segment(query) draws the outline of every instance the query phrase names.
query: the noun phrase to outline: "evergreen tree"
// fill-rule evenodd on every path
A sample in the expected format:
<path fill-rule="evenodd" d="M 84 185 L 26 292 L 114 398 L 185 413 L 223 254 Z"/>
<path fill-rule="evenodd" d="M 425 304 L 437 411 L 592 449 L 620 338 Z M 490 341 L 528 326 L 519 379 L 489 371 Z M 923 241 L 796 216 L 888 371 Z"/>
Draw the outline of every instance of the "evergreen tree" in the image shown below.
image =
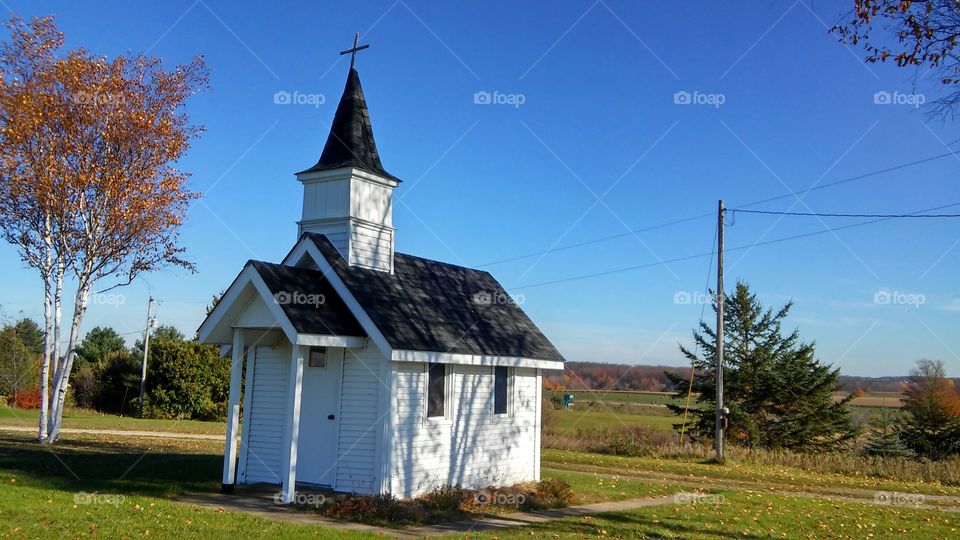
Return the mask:
<path fill-rule="evenodd" d="M 782 324 L 793 304 L 789 303 L 777 311 L 764 308 L 744 282 L 738 282 L 734 294 L 725 296 L 724 387 L 724 405 L 730 409 L 730 424 L 726 433 L 728 441 L 751 447 L 784 448 L 801 451 L 826 450 L 836 448 L 854 437 L 857 433 L 850 420 L 847 405 L 852 395 L 836 403 L 832 395 L 840 389 L 839 370 L 817 361 L 813 343 L 801 343 L 798 330 L 784 336 Z M 714 433 L 716 396 L 716 333 L 710 325 L 702 322 L 693 335 L 701 356 L 682 346 L 681 351 L 692 363 L 695 372 L 692 387 L 698 405 L 690 411 L 693 418 L 686 430 L 694 440 L 711 439 Z M 679 396 L 685 399 L 690 381 L 679 375 L 666 372 Z M 669 408 L 677 414 L 684 415 L 684 407 L 670 404 Z"/>
<path fill-rule="evenodd" d="M 74 368 L 77 372 L 83 366 L 92 366 L 104 359 L 109 355 L 126 349 L 126 345 L 123 339 L 113 328 L 97 326 L 88 332 L 75 351 L 76 357 Z"/>
<path fill-rule="evenodd" d="M 934 459 L 941 459 L 960 452 L 960 395 L 952 380 L 947 379 L 942 361 L 920 360 L 911 372 L 904 393 L 903 410 L 904 414 L 901 424 L 902 436 L 906 444 L 919 455 Z"/>
<path fill-rule="evenodd" d="M 26 346 L 31 353 L 38 357 L 43 354 L 44 342 L 44 333 L 37 323 L 31 319 L 27 318 L 22 318 L 13 325 L 13 327 L 22 343 Z"/>
<path fill-rule="evenodd" d="M 901 431 L 894 425 L 890 425 L 879 431 L 872 431 L 865 441 L 862 450 L 862 454 L 869 456 L 894 457 L 901 457 L 911 459 L 915 458 L 916 454 L 904 442 Z"/>

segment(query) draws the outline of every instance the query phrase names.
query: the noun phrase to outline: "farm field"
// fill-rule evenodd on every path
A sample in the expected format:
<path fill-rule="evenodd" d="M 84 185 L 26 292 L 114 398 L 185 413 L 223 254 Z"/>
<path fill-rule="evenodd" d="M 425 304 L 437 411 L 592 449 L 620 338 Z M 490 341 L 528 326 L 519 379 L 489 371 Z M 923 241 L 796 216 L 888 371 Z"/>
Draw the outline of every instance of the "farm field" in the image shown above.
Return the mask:
<path fill-rule="evenodd" d="M 560 404 L 564 394 L 571 393 L 575 395 L 573 408 L 554 410 L 545 423 L 545 429 L 554 434 L 574 434 L 581 431 L 642 427 L 654 432 L 674 434 L 673 424 L 681 422 L 681 417 L 674 415 L 666 408 L 667 404 L 683 405 L 683 400 L 675 400 L 671 394 L 659 392 L 615 391 L 544 391 L 544 398 Z M 885 417 L 891 418 L 897 415 L 901 406 L 901 395 L 896 393 L 868 393 L 850 402 L 851 415 L 856 423 L 867 424 Z M 836 394 L 835 399 L 842 399 L 846 394 Z M 695 400 L 691 400 L 691 408 L 696 406 Z"/>
<path fill-rule="evenodd" d="M 574 394 L 576 403 L 589 402 L 625 402 L 650 405 L 683 404 L 684 399 L 673 399 L 673 392 L 633 391 L 611 390 L 606 391 L 592 390 L 571 390 L 567 391 L 544 391 L 544 397 L 560 402 L 565 394 Z M 902 406 L 902 394 L 897 392 L 868 392 L 861 396 L 853 399 L 850 405 L 864 407 L 881 407 L 898 408 Z M 833 395 L 836 400 L 844 399 L 848 393 L 838 392 Z M 697 396 L 693 396 L 694 401 Z"/>

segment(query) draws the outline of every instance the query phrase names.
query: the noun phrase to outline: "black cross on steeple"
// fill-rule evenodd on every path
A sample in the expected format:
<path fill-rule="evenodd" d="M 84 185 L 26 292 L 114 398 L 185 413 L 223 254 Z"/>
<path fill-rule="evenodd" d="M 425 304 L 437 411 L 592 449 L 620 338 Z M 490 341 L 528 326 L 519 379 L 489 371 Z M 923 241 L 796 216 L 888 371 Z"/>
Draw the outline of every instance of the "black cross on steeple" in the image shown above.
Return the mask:
<path fill-rule="evenodd" d="M 359 33 L 358 31 L 355 35 L 353 47 L 349 49 L 340 52 L 339 55 L 351 54 L 351 58 L 350 69 L 352 70 L 354 66 L 356 52 L 368 48 L 370 45 L 366 44 L 358 46 Z"/>

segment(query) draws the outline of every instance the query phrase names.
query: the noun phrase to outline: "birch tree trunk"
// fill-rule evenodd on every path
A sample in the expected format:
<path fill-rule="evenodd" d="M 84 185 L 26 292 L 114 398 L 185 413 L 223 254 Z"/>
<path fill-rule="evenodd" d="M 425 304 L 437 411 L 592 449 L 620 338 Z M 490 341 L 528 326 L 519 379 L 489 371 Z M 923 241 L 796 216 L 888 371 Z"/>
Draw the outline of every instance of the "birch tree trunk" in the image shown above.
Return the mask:
<path fill-rule="evenodd" d="M 53 338 L 52 318 L 53 304 L 53 298 L 49 276 L 44 276 L 44 348 L 40 375 L 41 393 L 38 440 L 44 443 L 47 439 L 47 423 L 49 404 L 49 382 L 50 360 L 53 350 L 52 342 Z"/>
<path fill-rule="evenodd" d="M 54 263 L 60 258 L 55 254 L 51 218 L 48 212 L 44 220 L 43 255 L 41 274 L 44 284 L 44 350 L 41 362 L 40 384 L 41 392 L 38 441 L 46 442 L 48 438 L 48 421 L 50 405 L 49 392 L 51 362 L 56 366 L 58 334 L 58 321 L 54 312 L 59 308 L 57 299 L 62 287 L 62 266 Z M 55 280 L 54 275 L 58 276 Z"/>
<path fill-rule="evenodd" d="M 66 350 L 63 360 L 59 364 L 54 376 L 52 402 L 48 424 L 48 441 L 52 443 L 57 441 L 60 435 L 62 427 L 62 417 L 72 364 L 75 356 L 74 351 L 80 328 L 87 307 L 91 284 L 82 280 L 78 285 L 71 327 Z"/>

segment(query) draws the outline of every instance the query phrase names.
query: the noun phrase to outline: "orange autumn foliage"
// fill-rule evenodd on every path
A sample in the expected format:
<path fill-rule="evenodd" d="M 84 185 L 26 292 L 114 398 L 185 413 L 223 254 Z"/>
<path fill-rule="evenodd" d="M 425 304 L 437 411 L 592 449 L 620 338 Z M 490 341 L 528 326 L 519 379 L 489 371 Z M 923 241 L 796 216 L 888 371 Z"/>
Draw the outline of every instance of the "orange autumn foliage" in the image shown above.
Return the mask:
<path fill-rule="evenodd" d="M 194 266 L 182 257 L 184 250 L 179 244 L 179 231 L 191 200 L 198 196 L 185 185 L 189 175 L 176 166 L 202 128 L 191 124 L 185 110 L 185 99 L 208 86 L 208 71 L 202 58 L 167 71 L 156 57 L 130 55 L 107 59 L 82 48 L 62 52 L 64 39 L 51 17 L 34 18 L 29 24 L 14 16 L 7 24 L 11 35 L 0 47 L 0 236 L 18 248 L 22 260 L 39 273 L 44 285 L 45 344 L 40 376 L 41 402 L 39 440 L 49 442 L 57 440 L 78 333 L 92 292 L 129 284 L 140 274 L 170 265 L 192 270 Z M 60 354 L 62 290 L 68 277 L 76 289 L 64 355 Z"/>
<path fill-rule="evenodd" d="M 207 72 L 202 58 L 168 72 L 163 70 L 158 58 L 143 56 L 121 56 L 109 61 L 81 48 L 56 56 L 64 42 L 51 17 L 34 19 L 28 26 L 17 19 L 10 21 L 11 39 L 0 52 L 0 176 L 3 182 L 0 203 L 3 229 L 7 236 L 31 236 L 38 215 L 46 213 L 52 221 L 60 250 L 69 255 L 66 262 L 91 281 L 116 274 L 124 284 L 142 272 L 167 263 L 190 268 L 190 264 L 179 256 L 184 250 L 177 245 L 177 231 L 184 218 L 189 201 L 197 196 L 186 187 L 187 174 L 174 166 L 189 147 L 189 140 L 201 132 L 201 128 L 190 125 L 183 107 L 185 99 L 207 85 Z"/>

